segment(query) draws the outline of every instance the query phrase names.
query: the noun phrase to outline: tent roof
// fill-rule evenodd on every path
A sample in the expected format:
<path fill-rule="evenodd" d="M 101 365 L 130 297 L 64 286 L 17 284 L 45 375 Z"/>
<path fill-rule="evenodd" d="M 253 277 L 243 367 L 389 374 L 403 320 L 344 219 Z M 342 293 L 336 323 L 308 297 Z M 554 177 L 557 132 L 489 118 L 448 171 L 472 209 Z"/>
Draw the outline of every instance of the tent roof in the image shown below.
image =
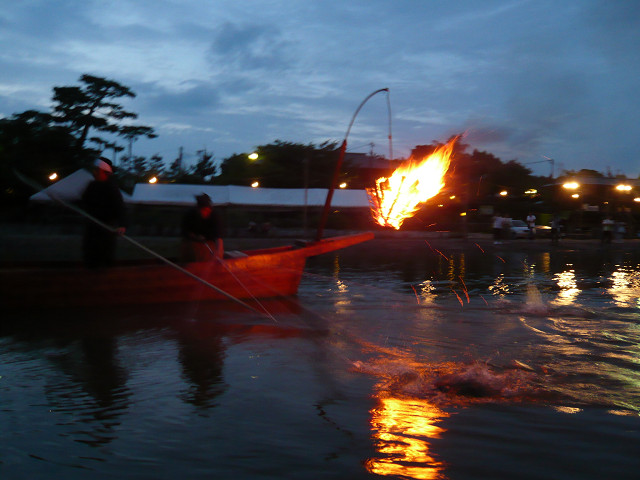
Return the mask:
<path fill-rule="evenodd" d="M 224 186 L 173 184 L 156 184 L 140 183 L 135 185 L 132 196 L 122 192 L 125 202 L 134 204 L 151 205 L 191 206 L 195 204 L 195 196 L 204 193 L 208 194 L 214 204 L 221 205 L 294 207 L 324 207 L 328 189 L 299 189 L 257 188 L 230 185 Z M 52 202 L 51 195 L 67 202 L 79 200 L 86 187 L 94 178 L 88 170 L 80 169 L 30 197 L 33 202 Z M 335 189 L 331 203 L 333 207 L 343 208 L 369 208 L 369 202 L 365 190 Z"/>
<path fill-rule="evenodd" d="M 306 189 L 256 188 L 230 185 L 224 186 L 169 184 L 140 184 L 136 185 L 130 201 L 135 204 L 158 205 L 171 205 L 190 206 L 195 204 L 195 196 L 204 193 L 208 194 L 214 204 L 223 205 L 269 206 L 293 207 L 312 206 L 324 206 L 328 189 Z M 331 204 L 336 207 L 347 208 L 369 207 L 369 202 L 365 190 L 354 190 L 336 189 L 334 193 Z"/>
<path fill-rule="evenodd" d="M 31 201 L 44 202 L 52 202 L 51 194 L 65 201 L 73 201 L 79 199 L 82 193 L 93 177 L 87 170 L 81 169 L 56 182 L 30 197 Z"/>
<path fill-rule="evenodd" d="M 93 175 L 85 169 L 81 169 L 63 178 L 57 182 L 45 188 L 39 192 L 31 196 L 30 200 L 38 202 L 50 202 L 54 201 L 51 196 L 58 198 L 63 201 L 70 202 L 79 200 L 87 186 L 93 179 Z M 122 192 L 123 197 L 126 202 L 130 201 L 130 197 L 127 193 Z"/>

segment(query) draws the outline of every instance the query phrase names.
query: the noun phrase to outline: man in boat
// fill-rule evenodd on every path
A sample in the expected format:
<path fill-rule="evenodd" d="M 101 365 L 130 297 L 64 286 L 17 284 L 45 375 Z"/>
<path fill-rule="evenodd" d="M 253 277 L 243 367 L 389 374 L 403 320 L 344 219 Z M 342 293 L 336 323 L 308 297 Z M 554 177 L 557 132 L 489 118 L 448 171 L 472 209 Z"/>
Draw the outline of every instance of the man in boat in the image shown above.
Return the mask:
<path fill-rule="evenodd" d="M 210 197 L 206 194 L 196 195 L 196 206 L 187 211 L 182 220 L 182 260 L 186 262 L 211 260 L 215 258 L 222 258 L 224 253 L 222 235 L 219 217 L 213 207 Z"/>
<path fill-rule="evenodd" d="M 109 266 L 113 263 L 115 255 L 117 236 L 125 233 L 125 210 L 123 198 L 120 189 L 112 177 L 114 167 L 108 159 L 101 157 L 95 161 L 93 174 L 94 178 L 86 188 L 81 198 L 83 207 L 88 214 L 111 228 L 107 229 L 93 221 L 87 221 L 83 241 L 83 257 L 85 265 L 90 268 L 100 268 Z"/>

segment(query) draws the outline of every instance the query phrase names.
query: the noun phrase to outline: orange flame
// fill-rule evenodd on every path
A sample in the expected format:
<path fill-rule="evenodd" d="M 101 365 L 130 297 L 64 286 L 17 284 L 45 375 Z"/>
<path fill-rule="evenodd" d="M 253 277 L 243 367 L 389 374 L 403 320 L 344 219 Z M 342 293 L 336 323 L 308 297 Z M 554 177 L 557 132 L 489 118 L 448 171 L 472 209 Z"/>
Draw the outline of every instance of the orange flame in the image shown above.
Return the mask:
<path fill-rule="evenodd" d="M 375 221 L 382 226 L 389 226 L 398 230 L 406 219 L 412 217 L 422 204 L 440 192 L 444 185 L 444 177 L 450 165 L 450 159 L 457 136 L 445 145 L 436 149 L 433 153 L 419 162 L 411 158 L 405 163 L 396 169 L 389 178 L 383 177 L 378 179 L 374 188 L 366 189 L 370 204 L 372 215 Z"/>

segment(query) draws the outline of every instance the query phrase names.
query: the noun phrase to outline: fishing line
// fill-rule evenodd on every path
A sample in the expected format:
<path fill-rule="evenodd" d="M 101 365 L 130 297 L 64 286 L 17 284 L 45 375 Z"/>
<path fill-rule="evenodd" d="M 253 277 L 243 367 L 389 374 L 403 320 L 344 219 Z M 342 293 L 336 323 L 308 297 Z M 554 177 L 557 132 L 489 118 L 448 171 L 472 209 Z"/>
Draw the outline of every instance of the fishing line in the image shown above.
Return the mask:
<path fill-rule="evenodd" d="M 246 286 L 233 272 L 226 264 L 223 259 L 218 257 L 207 242 L 203 242 L 215 260 L 221 264 L 225 269 L 236 281 L 263 310 L 266 316 L 267 316 L 276 323 L 279 323 L 275 318 L 268 310 L 252 293 Z"/>

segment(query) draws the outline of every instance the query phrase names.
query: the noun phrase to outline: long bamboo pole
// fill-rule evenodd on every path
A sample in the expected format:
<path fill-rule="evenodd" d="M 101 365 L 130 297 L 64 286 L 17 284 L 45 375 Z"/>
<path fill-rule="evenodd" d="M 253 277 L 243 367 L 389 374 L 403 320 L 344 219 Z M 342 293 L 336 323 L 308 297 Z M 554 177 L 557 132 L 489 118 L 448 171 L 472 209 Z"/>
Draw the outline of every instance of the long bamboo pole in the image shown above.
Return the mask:
<path fill-rule="evenodd" d="M 347 146 L 347 139 L 356 117 L 361 109 L 368 100 L 375 95 L 381 92 L 389 92 L 389 88 L 383 88 L 375 91 L 368 95 L 360 104 L 353 115 L 340 148 L 339 156 L 334 171 L 332 181 L 327 194 L 324 207 L 316 236 L 316 241 L 320 241 L 322 238 L 324 229 L 330 208 L 333 195 L 345 154 Z M 389 139 L 391 143 L 391 134 L 389 134 Z"/>

